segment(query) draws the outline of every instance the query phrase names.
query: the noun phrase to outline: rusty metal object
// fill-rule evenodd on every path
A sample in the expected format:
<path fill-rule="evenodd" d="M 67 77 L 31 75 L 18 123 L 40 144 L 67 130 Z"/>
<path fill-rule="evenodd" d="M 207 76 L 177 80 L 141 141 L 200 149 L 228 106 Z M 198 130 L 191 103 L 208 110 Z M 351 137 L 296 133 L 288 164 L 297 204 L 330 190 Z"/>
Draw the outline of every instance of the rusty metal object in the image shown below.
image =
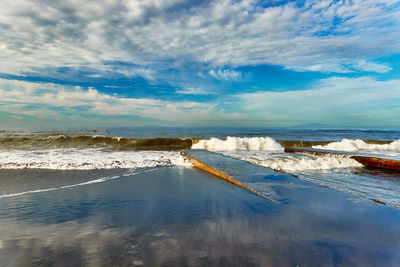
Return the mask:
<path fill-rule="evenodd" d="M 260 193 L 241 183 L 233 178 L 218 170 L 204 163 L 189 155 L 182 151 L 181 150 L 181 155 L 189 159 L 195 167 L 212 174 L 235 185 L 241 187 L 254 193 L 277 204 L 280 204 L 275 200 L 274 200 Z"/>
<path fill-rule="evenodd" d="M 347 152 L 336 152 L 319 150 L 313 149 L 291 148 L 285 148 L 284 151 L 288 153 L 305 153 L 320 156 L 329 156 L 334 155 L 347 156 L 368 167 L 387 169 L 400 171 L 400 161 L 388 159 L 371 157 L 364 156 L 352 155 Z"/>
<path fill-rule="evenodd" d="M 303 153 L 315 155 L 319 156 L 336 155 L 342 155 L 339 153 L 324 151 L 320 151 L 308 149 L 296 148 L 286 148 L 285 147 L 284 152 L 289 153 Z"/>
<path fill-rule="evenodd" d="M 351 158 L 357 161 L 365 166 L 379 168 L 395 170 L 400 171 L 400 161 L 387 159 L 378 158 L 361 156 L 352 156 L 349 158 Z"/>

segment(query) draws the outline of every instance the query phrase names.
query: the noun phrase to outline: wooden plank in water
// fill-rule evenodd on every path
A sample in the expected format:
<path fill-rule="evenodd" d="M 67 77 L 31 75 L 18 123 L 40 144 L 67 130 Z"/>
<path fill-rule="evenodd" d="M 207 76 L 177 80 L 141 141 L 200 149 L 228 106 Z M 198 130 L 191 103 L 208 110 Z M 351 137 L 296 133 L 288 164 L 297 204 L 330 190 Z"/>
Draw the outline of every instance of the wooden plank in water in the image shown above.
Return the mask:
<path fill-rule="evenodd" d="M 181 150 L 181 155 L 187 158 L 191 161 L 194 166 L 204 171 L 212 174 L 235 185 L 241 187 L 254 193 L 258 195 L 275 203 L 279 203 L 278 202 L 268 197 L 241 183 L 235 179 L 222 172 L 221 171 L 216 169 L 193 157 L 182 151 Z"/>

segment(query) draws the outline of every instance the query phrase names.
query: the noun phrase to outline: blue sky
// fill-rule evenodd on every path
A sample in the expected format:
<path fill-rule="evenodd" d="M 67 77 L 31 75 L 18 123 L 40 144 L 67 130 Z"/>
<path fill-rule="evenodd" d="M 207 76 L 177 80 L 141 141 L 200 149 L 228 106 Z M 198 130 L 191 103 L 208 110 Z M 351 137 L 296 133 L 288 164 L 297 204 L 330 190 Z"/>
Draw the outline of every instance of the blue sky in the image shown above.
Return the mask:
<path fill-rule="evenodd" d="M 159 125 L 164 126 L 252 126 L 270 127 L 314 123 L 351 127 L 374 126 L 400 126 L 400 1 L 385 0 L 343 1 L 271 1 L 233 0 L 208 1 L 166 0 L 101 0 L 93 1 L 5 0 L 0 5 L 0 128 L 38 126 L 56 127 L 81 126 L 85 127 Z"/>

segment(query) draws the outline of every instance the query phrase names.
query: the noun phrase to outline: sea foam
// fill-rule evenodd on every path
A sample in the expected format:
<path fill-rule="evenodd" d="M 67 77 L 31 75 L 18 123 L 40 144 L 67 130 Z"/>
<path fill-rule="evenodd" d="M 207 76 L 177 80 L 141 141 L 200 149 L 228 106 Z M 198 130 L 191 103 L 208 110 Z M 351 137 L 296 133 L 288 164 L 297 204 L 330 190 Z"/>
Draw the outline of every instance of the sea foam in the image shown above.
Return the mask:
<path fill-rule="evenodd" d="M 29 194 L 41 193 L 46 192 L 59 190 L 71 188 L 88 185 L 92 184 L 101 183 L 111 180 L 112 180 L 125 176 L 131 176 L 136 175 L 147 172 L 157 170 L 153 168 L 154 169 L 143 170 L 145 171 L 135 172 L 129 171 L 122 175 L 104 177 L 80 183 L 79 183 L 57 187 L 48 188 L 32 190 L 24 191 L 22 192 L 12 193 L 0 195 L 0 199 L 3 198 L 16 197 Z"/>
<path fill-rule="evenodd" d="M 139 168 L 163 166 L 190 166 L 189 160 L 187 160 L 176 151 L 112 151 L 100 149 L 78 149 L 71 148 L 67 149 L 30 150 L 0 150 L 0 169 L 21 169 L 25 168 L 32 169 L 47 169 L 70 170 L 80 170 L 103 169 L 124 168 L 135 169 Z"/>
<path fill-rule="evenodd" d="M 283 153 L 283 146 L 273 139 L 269 137 L 245 137 L 241 138 L 237 137 L 228 137 L 224 140 L 213 138 L 206 140 L 201 140 L 197 143 L 192 145 L 192 149 L 204 149 L 212 151 L 217 151 L 224 155 L 267 167 L 277 170 L 281 170 L 293 172 L 312 170 L 326 170 L 340 168 L 362 167 L 362 165 L 356 161 L 346 156 L 337 156 L 319 157 L 307 155 Z"/>
<path fill-rule="evenodd" d="M 200 140 L 197 144 L 192 145 L 192 149 L 204 149 L 212 151 L 219 151 L 242 150 L 259 150 L 268 151 L 275 150 L 282 151 L 283 147 L 277 142 L 273 139 L 269 137 L 251 137 L 253 138 L 245 137 L 241 138 L 237 137 L 228 137 L 224 140 L 213 138 L 206 140 Z"/>
<path fill-rule="evenodd" d="M 400 152 L 400 139 L 392 142 L 388 144 L 369 144 L 362 140 L 358 139 L 343 139 L 339 142 L 333 142 L 326 145 L 321 145 L 313 146 L 313 148 L 320 149 L 337 150 L 353 152 L 358 151 L 372 151 L 376 150 L 381 151 L 395 151 Z"/>
<path fill-rule="evenodd" d="M 297 154 L 290 154 L 277 152 L 255 151 L 226 151 L 221 154 L 259 165 L 271 168 L 275 170 L 281 170 L 291 172 L 297 172 L 313 170 L 328 170 L 342 168 L 347 168 L 362 167 L 362 164 L 346 156 L 317 156 Z"/>

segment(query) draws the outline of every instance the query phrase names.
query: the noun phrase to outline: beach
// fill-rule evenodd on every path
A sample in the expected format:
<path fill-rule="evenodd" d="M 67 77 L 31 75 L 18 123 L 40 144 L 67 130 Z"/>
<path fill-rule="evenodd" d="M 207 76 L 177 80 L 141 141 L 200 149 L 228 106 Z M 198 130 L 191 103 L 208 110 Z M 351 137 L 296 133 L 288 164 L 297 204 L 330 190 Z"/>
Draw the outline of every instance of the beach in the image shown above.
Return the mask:
<path fill-rule="evenodd" d="M 315 266 L 400 267 L 400 1 L 236 0 L 193 1 L 183 0 L 109 0 L 97 1 L 1 0 L 0 8 L 0 267 L 55 266 L 276 266 L 300 267 Z"/>
<path fill-rule="evenodd" d="M 397 266 L 400 262 L 400 211 L 399 207 L 400 177 L 399 172 L 362 167 L 350 159 L 285 153 L 279 142 L 252 129 L 256 137 L 242 132 L 230 133 L 234 137 L 211 139 L 217 132 L 209 130 L 208 138 L 204 132 L 190 139 L 197 142 L 184 152 L 236 179 L 246 186 L 240 187 L 197 168 L 176 149 L 152 150 L 132 149 L 132 144 L 122 148 L 132 136 L 123 136 L 122 132 L 110 137 L 79 137 L 78 145 L 73 137 L 66 141 L 62 134 L 48 137 L 47 133 L 29 138 L 13 137 L 17 147 L 2 148 L 0 157 L 0 266 L 65 265 L 74 266 L 300 266 Z M 359 149 L 356 153 L 395 153 L 398 132 L 383 132 L 378 140 L 387 150 L 367 144 L 369 151 Z M 281 129 L 279 141 L 296 134 Z M 327 142 L 331 146 L 350 142 L 339 140 Z M 158 129 L 152 133 L 158 137 L 167 130 Z M 182 138 L 174 128 L 168 135 Z M 320 142 L 317 132 L 310 142 Z M 161 140 L 148 141 L 153 146 Z"/>
<path fill-rule="evenodd" d="M 400 211 L 368 203 L 348 200 L 346 195 L 320 188 L 323 199 L 310 196 L 306 188 L 300 189 L 301 194 L 286 197 L 297 199 L 294 203 L 276 204 L 243 189 L 195 169 L 180 167 L 163 167 L 114 176 L 99 182 L 74 187 L 53 190 L 0 199 L 1 211 L 1 236 L 0 259 L 2 266 L 53 265 L 79 266 L 84 265 L 152 266 L 171 265 L 210 266 L 233 265 L 237 266 L 348 265 L 396 266 L 400 261 L 400 232 L 398 226 Z M 49 182 L 54 189 L 54 176 L 58 173 L 42 171 L 41 188 Z M 102 175 L 87 173 L 83 176 L 95 179 Z M 82 174 L 77 173 L 71 179 L 81 182 Z M 15 177 L 19 174 L 11 172 L 7 175 Z"/>

